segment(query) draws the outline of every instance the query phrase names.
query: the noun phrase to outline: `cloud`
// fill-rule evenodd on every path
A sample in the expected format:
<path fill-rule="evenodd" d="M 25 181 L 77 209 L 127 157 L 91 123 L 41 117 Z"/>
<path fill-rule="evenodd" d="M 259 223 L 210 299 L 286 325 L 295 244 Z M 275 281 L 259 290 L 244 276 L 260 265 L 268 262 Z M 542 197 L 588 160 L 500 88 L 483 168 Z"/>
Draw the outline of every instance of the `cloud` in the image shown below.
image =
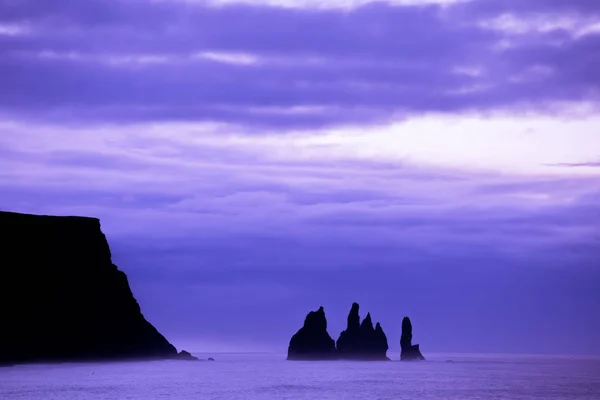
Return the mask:
<path fill-rule="evenodd" d="M 248 342 L 270 340 L 282 349 L 308 310 L 325 303 L 334 336 L 340 329 L 352 300 L 373 311 L 397 346 L 400 313 L 416 318 L 422 341 L 443 350 L 552 351 L 557 343 L 569 343 L 579 352 L 599 352 L 597 306 L 599 213 L 598 143 L 598 3 L 594 1 L 559 1 L 475 0 L 468 2 L 332 2 L 322 8 L 315 2 L 258 1 L 220 2 L 126 0 L 122 1 L 0 1 L 0 208 L 14 211 L 100 217 L 117 264 L 126 271 L 147 316 L 172 338 L 234 340 L 244 331 Z M 464 327 L 464 335 L 446 335 L 450 324 Z"/>
<path fill-rule="evenodd" d="M 97 0 L 81 8 L 68 2 L 2 2 L 0 23 L 10 35 L 1 35 L 0 46 L 3 95 L 0 111 L 15 118 L 61 121 L 146 121 L 167 120 L 236 122 L 261 127 L 315 127 L 383 122 L 425 112 L 485 112 L 496 109 L 553 111 L 565 103 L 588 104 L 591 110 L 597 109 L 599 60 L 594 50 L 600 37 L 593 28 L 598 21 L 593 12 L 581 17 L 589 3 L 555 3 L 556 11 L 568 7 L 574 14 L 541 30 L 533 28 L 545 22 L 544 14 L 552 11 L 544 3 L 536 2 L 525 9 L 514 2 L 505 2 L 503 8 L 483 0 L 444 7 L 440 5 L 399 6 L 383 3 L 366 4 L 351 10 L 274 7 L 257 4 L 238 4 L 216 7 L 201 3 L 126 1 L 116 5 Z M 520 29 L 518 38 L 502 27 L 513 25 Z M 515 11 L 507 17 L 503 10 L 513 7 Z"/>
<path fill-rule="evenodd" d="M 255 346 L 281 352 L 308 310 L 324 304 L 329 316 L 330 332 L 335 336 L 342 330 L 349 303 L 357 301 L 383 324 L 393 348 L 397 347 L 401 316 L 408 315 L 418 322 L 420 342 L 429 344 L 428 351 L 554 351 L 557 340 L 576 338 L 569 352 L 598 352 L 595 305 L 597 296 L 598 210 L 600 188 L 597 174 L 568 173 L 572 168 L 547 167 L 544 171 L 487 169 L 452 168 L 453 147 L 445 145 L 443 131 L 432 144 L 447 150 L 434 156 L 411 147 L 409 152 L 439 163 L 408 162 L 402 157 L 386 157 L 386 148 L 374 146 L 366 149 L 355 133 L 338 130 L 295 134 L 246 134 L 240 126 L 205 125 L 69 126 L 4 123 L 0 137 L 0 208 L 14 211 L 99 217 L 109 240 L 114 262 L 128 274 L 133 290 L 147 317 L 176 344 L 213 352 L 215 340 L 228 349 Z M 499 152 L 521 145 L 534 149 L 546 142 L 534 132 L 545 124 L 527 119 L 516 126 L 534 128 L 497 147 Z M 501 126 L 493 138 L 499 143 L 505 130 L 501 120 L 492 119 L 476 125 L 482 133 L 497 125 Z M 458 339 L 443 328 L 451 323 L 460 323 L 467 332 Z M 516 331 L 521 336 L 517 346 L 505 342 Z M 545 157 L 564 157 L 565 153 L 549 151 Z M 567 121 L 562 132 L 576 132 Z M 508 325 L 519 325 L 507 334 Z M 201 311 L 203 318 L 189 318 Z"/>
<path fill-rule="evenodd" d="M 595 0 L 533 0 L 525 2 L 517 0 L 479 0 L 468 3 L 465 7 L 474 12 L 492 14 L 514 13 L 515 14 L 548 14 L 553 15 L 571 13 L 589 16 L 596 16 L 600 15 L 600 6 Z"/>
<path fill-rule="evenodd" d="M 551 161 L 584 159 L 595 152 L 593 127 L 577 120 L 556 122 L 534 119 L 449 120 L 424 118 L 373 131 L 367 139 L 358 132 L 334 129 L 311 133 L 246 135 L 242 127 L 214 125 L 180 125 L 80 127 L 5 125 L 0 148 L 2 156 L 0 182 L 7 194 L 5 201 L 23 211 L 99 215 L 109 227 L 115 222 L 113 235 L 136 235 L 159 222 L 167 228 L 164 234 L 184 237 L 281 232 L 305 240 L 328 233 L 360 245 L 365 242 L 364 232 L 376 232 L 374 244 L 397 238 L 418 248 L 434 242 L 489 242 L 494 247 L 513 240 L 519 245 L 539 243 L 538 234 L 554 242 L 585 240 L 593 229 L 595 208 L 578 204 L 582 198 L 600 190 L 596 168 L 569 169 L 543 165 Z M 40 202 L 33 193 L 41 192 L 48 203 Z M 197 226 L 210 227 L 205 233 L 197 232 Z M 131 224 L 121 225 L 123 219 L 131 219 Z M 541 145 L 545 153 L 535 156 Z M 419 132 L 419 140 L 414 140 L 414 132 Z"/>
<path fill-rule="evenodd" d="M 375 2 L 372 0 L 334 0 L 325 2 L 317 0 L 302 0 L 298 1 L 284 0 L 210 0 L 206 1 L 198 0 L 169 0 L 172 1 L 178 1 L 190 4 L 207 4 L 215 6 L 219 6 L 237 4 L 245 4 L 257 6 L 267 6 L 288 8 L 297 9 L 337 9 L 350 10 Z M 383 0 L 379 3 L 397 6 L 423 6 L 435 4 L 438 5 L 451 5 L 463 1 L 470 1 L 468 0 Z"/>
<path fill-rule="evenodd" d="M 584 162 L 582 163 L 564 163 L 554 164 L 555 166 L 570 167 L 600 167 L 600 162 Z"/>

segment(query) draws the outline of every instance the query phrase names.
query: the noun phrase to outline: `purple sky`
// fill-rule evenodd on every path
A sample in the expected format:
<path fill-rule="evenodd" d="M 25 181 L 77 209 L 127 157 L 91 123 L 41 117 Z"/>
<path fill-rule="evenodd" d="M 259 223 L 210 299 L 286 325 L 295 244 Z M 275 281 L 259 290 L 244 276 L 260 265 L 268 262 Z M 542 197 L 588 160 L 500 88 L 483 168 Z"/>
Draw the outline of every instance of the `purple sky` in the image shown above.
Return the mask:
<path fill-rule="evenodd" d="M 0 0 L 0 210 L 100 217 L 112 248 L 114 261 L 126 273 L 146 316 L 178 346 L 196 350 L 285 350 L 290 336 L 299 328 L 307 312 L 325 306 L 331 335 L 338 338 L 353 300 L 381 322 L 396 358 L 403 315 L 413 319 L 414 339 L 427 352 L 504 352 L 600 354 L 600 2 L 596 0 L 335 1 L 251 0 Z"/>

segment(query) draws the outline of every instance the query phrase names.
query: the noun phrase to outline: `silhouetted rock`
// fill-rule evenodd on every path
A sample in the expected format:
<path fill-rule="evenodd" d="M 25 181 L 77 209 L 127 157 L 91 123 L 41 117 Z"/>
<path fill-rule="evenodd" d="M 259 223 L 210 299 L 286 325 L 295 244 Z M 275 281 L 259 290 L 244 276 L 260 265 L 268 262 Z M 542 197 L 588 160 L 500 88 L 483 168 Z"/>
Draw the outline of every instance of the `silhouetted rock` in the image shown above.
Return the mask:
<path fill-rule="evenodd" d="M 387 351 L 389 348 L 387 338 L 379 322 L 376 325 L 374 339 L 373 337 L 374 348 L 381 352 L 386 359 L 389 359 L 386 355 Z"/>
<path fill-rule="evenodd" d="M 0 364 L 45 361 L 55 361 L 178 358 L 177 351 L 144 317 L 130 289 L 126 275 L 112 264 L 110 250 L 98 219 L 79 217 L 56 217 L 0 212 Z"/>
<path fill-rule="evenodd" d="M 414 360 L 425 360 L 419 349 L 419 345 L 412 345 L 412 325 L 408 317 L 404 317 L 402 323 L 402 331 L 400 344 L 401 346 L 401 360 L 407 361 Z"/>
<path fill-rule="evenodd" d="M 339 358 L 344 359 L 367 360 L 389 360 L 386 354 L 388 347 L 387 338 L 379 322 L 374 329 L 370 313 L 368 313 L 364 320 L 360 324 L 359 307 L 358 303 L 353 303 L 347 319 L 347 326 L 346 330 L 342 331 L 337 341 L 337 349 Z"/>
<path fill-rule="evenodd" d="M 208 361 L 215 361 L 215 359 L 211 357 L 210 358 L 209 356 Z"/>
<path fill-rule="evenodd" d="M 176 358 L 180 360 L 184 360 L 195 361 L 199 360 L 198 358 L 192 355 L 188 352 L 184 350 L 182 350 L 182 351 L 178 353 Z"/>
<path fill-rule="evenodd" d="M 305 319 L 303 327 L 291 338 L 288 349 L 288 360 L 325 360 L 334 359 L 336 356 L 335 342 L 330 336 L 327 331 L 327 322 L 323 307 L 319 307 L 318 311 L 313 311 L 309 312 Z"/>

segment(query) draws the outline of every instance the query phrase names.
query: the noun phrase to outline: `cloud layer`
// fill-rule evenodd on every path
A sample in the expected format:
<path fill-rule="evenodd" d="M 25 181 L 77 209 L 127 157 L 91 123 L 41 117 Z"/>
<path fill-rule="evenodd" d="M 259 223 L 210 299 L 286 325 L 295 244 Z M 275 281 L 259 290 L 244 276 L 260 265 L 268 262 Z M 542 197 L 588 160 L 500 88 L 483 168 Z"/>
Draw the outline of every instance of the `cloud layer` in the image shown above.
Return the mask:
<path fill-rule="evenodd" d="M 0 106 L 11 115 L 62 120 L 139 121 L 157 120 L 222 121 L 267 126 L 278 125 L 317 126 L 388 120 L 403 115 L 426 112 L 484 111 L 501 108 L 521 111 L 555 108 L 565 103 L 585 102 L 595 109 L 597 103 L 600 60 L 595 50 L 600 44 L 598 7 L 591 1 L 545 2 L 473 1 L 451 5 L 394 6 L 388 3 L 371 3 L 348 9 L 326 9 L 274 7 L 258 3 L 216 6 L 212 3 L 132 0 L 117 3 L 97 0 L 76 5 L 66 1 L 3 1 L 0 5 L 0 46 L 3 95 Z"/>
<path fill-rule="evenodd" d="M 598 109 L 600 58 L 600 7 L 596 0 L 519 1 L 515 0 L 344 2 L 230 1 L 129 1 L 0 0 L 0 209 L 26 212 L 100 216 L 117 264 L 126 271 L 147 316 L 172 338 L 208 349 L 218 346 L 282 349 L 309 310 L 325 304 L 333 337 L 340 332 L 351 301 L 357 301 L 385 326 L 392 348 L 397 348 L 401 316 L 412 316 L 422 345 L 437 351 L 553 352 L 600 353 L 598 329 L 600 230 L 600 116 Z M 449 332 L 449 326 L 462 326 L 465 331 Z"/>

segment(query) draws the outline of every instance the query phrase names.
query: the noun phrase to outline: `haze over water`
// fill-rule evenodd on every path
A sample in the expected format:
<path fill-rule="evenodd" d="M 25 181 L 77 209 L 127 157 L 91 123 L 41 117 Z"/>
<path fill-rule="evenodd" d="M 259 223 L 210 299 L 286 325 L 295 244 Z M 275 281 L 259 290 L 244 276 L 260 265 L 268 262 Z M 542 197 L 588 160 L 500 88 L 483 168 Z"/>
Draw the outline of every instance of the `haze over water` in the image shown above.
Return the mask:
<path fill-rule="evenodd" d="M 600 357 L 575 357 L 499 355 L 431 354 L 426 362 L 344 362 L 340 361 L 320 362 L 287 362 L 283 354 L 265 353 L 221 353 L 212 355 L 218 360 L 214 362 L 192 362 L 170 361 L 91 364 L 26 365 L 0 369 L 0 399 L 5 400 L 43 400 L 182 399 L 234 399 L 257 400 L 275 399 L 370 400 L 380 399 L 475 400 L 561 400 L 565 399 L 586 400 L 597 400 L 600 393 Z"/>

